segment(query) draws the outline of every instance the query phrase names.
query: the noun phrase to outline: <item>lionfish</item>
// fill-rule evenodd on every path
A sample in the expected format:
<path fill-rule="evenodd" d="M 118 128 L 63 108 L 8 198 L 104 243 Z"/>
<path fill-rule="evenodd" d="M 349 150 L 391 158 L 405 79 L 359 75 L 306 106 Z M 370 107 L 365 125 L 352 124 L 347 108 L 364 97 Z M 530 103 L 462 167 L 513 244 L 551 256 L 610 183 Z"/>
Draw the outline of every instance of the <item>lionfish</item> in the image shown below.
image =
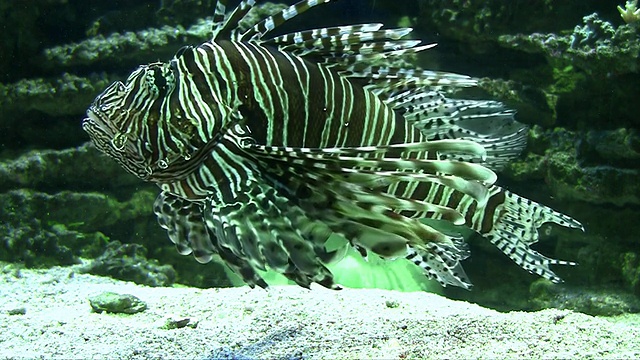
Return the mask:
<path fill-rule="evenodd" d="M 156 183 L 162 189 L 153 207 L 158 220 L 181 254 L 192 254 L 203 264 L 218 256 L 250 286 L 268 287 L 257 270 L 272 269 L 305 288 L 314 282 L 329 288 L 339 288 L 326 265 L 341 259 L 347 246 L 353 246 L 365 257 L 371 253 L 386 259 L 405 258 L 422 268 L 425 274 L 441 283 L 470 289 L 471 285 L 460 263 L 470 254 L 462 236 L 443 232 L 420 219 L 433 219 L 473 229 L 526 270 L 557 283 L 561 281 L 549 265 L 576 265 L 572 262 L 551 259 L 528 247 L 538 240 L 538 228 L 549 221 L 570 228 L 583 228 L 577 220 L 496 186 L 496 172 L 524 148 L 528 129 L 514 119 L 514 112 L 499 102 L 450 98 L 451 90 L 475 86 L 478 81 L 465 75 L 385 65 L 398 58 L 433 47 L 406 38 L 412 28 L 385 29 L 377 23 L 329 27 L 267 37 L 279 25 L 316 6 L 332 0 L 304 0 L 265 18 L 254 20 L 247 14 L 256 5 L 254 0 L 244 0 L 227 15 L 226 0 L 216 2 L 212 39 L 198 46 L 183 46 L 169 62 L 156 62 L 138 67 L 125 82 L 114 82 L 93 101 L 82 124 L 96 147 L 138 178 Z M 347 240 L 343 248 L 328 250 L 326 242 L 332 234 L 340 234 Z"/>

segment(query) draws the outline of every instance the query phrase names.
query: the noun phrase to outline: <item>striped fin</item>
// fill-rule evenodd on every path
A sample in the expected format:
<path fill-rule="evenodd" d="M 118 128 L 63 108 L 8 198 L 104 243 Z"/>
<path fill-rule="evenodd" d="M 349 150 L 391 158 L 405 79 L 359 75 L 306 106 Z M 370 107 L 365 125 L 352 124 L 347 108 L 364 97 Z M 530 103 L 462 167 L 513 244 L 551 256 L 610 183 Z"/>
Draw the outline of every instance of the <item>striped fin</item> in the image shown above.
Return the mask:
<path fill-rule="evenodd" d="M 250 28 L 239 36 L 238 41 L 260 41 L 262 37 L 275 28 L 281 25 L 287 21 L 293 18 L 318 5 L 325 4 L 332 0 L 302 0 L 273 15 L 267 17 Z"/>
<path fill-rule="evenodd" d="M 421 40 L 399 40 L 412 32 L 412 28 L 381 29 L 381 24 L 363 24 L 357 25 L 323 28 L 296 32 L 279 36 L 271 39 L 264 40 L 262 44 L 277 45 L 281 51 L 286 51 L 299 56 L 312 56 L 317 58 L 324 59 L 325 64 L 345 66 L 359 64 L 365 64 L 376 60 L 415 53 L 436 46 L 432 44 L 420 46 Z"/>
<path fill-rule="evenodd" d="M 278 46 L 280 50 L 304 57 L 320 57 L 326 66 L 331 67 L 345 77 L 366 79 L 378 84 L 374 87 L 380 90 L 393 90 L 413 88 L 417 87 L 435 89 L 444 86 L 464 87 L 477 85 L 477 81 L 465 75 L 423 70 L 374 66 L 370 65 L 377 60 L 406 55 L 419 52 L 436 46 L 436 44 L 428 44 L 419 46 L 420 40 L 399 40 L 411 32 L 412 28 L 381 29 L 381 24 L 373 23 L 356 25 L 324 28 L 295 32 L 264 40 L 262 44 Z M 383 84 L 379 80 L 387 80 Z"/>
<path fill-rule="evenodd" d="M 381 152 L 380 158 L 363 158 L 364 152 L 358 153 L 356 148 L 348 149 L 333 148 L 319 149 L 293 148 L 282 148 L 248 144 L 245 148 L 261 160 L 266 161 L 277 162 L 288 168 L 295 167 L 322 172 L 351 183 L 371 187 L 387 186 L 392 183 L 403 182 L 423 182 L 436 183 L 451 187 L 472 197 L 482 204 L 486 201 L 487 192 L 484 184 L 492 184 L 497 179 L 494 172 L 482 166 L 463 162 L 453 161 L 434 160 L 415 158 L 406 159 L 385 157 L 385 153 L 392 149 L 402 149 L 403 145 L 398 145 L 382 147 L 365 147 L 359 148 L 372 152 Z M 440 149 L 447 145 L 451 148 L 463 148 L 468 145 L 477 149 L 477 144 L 470 142 L 457 142 L 451 140 L 443 142 L 433 142 L 416 144 L 407 144 L 409 149 L 416 150 L 423 144 L 422 150 L 433 146 Z M 415 210 L 407 207 L 398 207 L 397 210 Z M 414 204 L 414 206 L 427 206 L 423 201 L 420 205 Z"/>
<path fill-rule="evenodd" d="M 467 244 L 461 239 L 455 239 L 455 243 L 452 247 L 442 244 L 430 243 L 421 248 L 415 247 L 410 247 L 405 258 L 420 267 L 429 278 L 437 280 L 442 286 L 453 285 L 469 290 L 473 287 L 459 261 L 469 258 L 470 253 Z"/>
<path fill-rule="evenodd" d="M 407 28 L 384 30 L 374 30 L 378 24 L 370 24 L 345 27 L 328 28 L 290 34 L 269 40 L 263 44 L 277 44 L 280 50 L 289 52 L 298 56 L 305 56 L 310 55 L 331 58 L 337 58 L 345 55 L 378 53 L 411 48 L 421 42 L 417 40 L 397 40 L 412 30 Z"/>
<path fill-rule="evenodd" d="M 329 65 L 332 69 L 337 70 L 341 76 L 362 84 L 364 88 L 376 95 L 389 106 L 401 109 L 406 100 L 413 96 L 417 96 L 426 92 L 435 92 L 477 86 L 477 80 L 465 75 L 446 72 L 378 66 L 357 63 L 344 66 L 339 64 Z"/>
<path fill-rule="evenodd" d="M 204 225 L 204 221 L 202 215 L 201 205 L 193 202 L 186 201 L 167 192 L 162 191 L 156 199 L 154 205 L 154 213 L 156 214 L 159 225 L 166 230 L 171 241 L 175 244 L 177 249 L 180 254 L 185 255 L 191 254 L 194 248 L 202 249 L 202 251 L 194 252 L 194 256 L 199 262 L 204 263 L 210 261 L 215 252 L 211 243 Z"/>
<path fill-rule="evenodd" d="M 387 259 L 406 257 L 423 268 L 426 274 L 437 279 L 444 285 L 454 285 L 469 289 L 470 285 L 459 262 L 469 255 L 459 238 L 448 236 L 416 219 L 411 219 L 391 210 L 402 201 L 413 201 L 409 199 L 398 199 L 356 184 L 334 179 L 323 172 L 316 173 L 311 169 L 299 169 L 291 168 L 275 179 L 284 193 L 289 191 L 289 196 L 311 217 L 319 219 L 331 227 L 333 231 L 345 237 L 361 254 L 366 254 L 365 249 Z M 271 164 L 270 168 L 276 169 L 278 164 Z"/>
<path fill-rule="evenodd" d="M 319 29 L 284 35 L 265 42 L 279 44 L 282 51 L 291 51 L 301 56 L 310 55 L 325 57 L 325 62 L 344 77 L 370 81 L 366 88 L 377 95 L 393 108 L 401 110 L 408 123 L 420 130 L 429 140 L 459 138 L 476 141 L 487 148 L 488 156 L 482 162 L 493 169 L 499 170 L 508 162 L 519 155 L 526 144 L 526 127 L 513 120 L 514 111 L 505 109 L 500 102 L 448 99 L 435 90 L 451 87 L 467 87 L 476 85 L 476 80 L 464 75 L 412 69 L 402 69 L 368 65 L 374 60 L 392 56 L 399 56 L 426 49 L 435 45 L 416 46 L 419 41 L 397 42 L 410 32 L 410 28 L 380 30 L 378 24 L 355 25 L 357 26 Z M 465 161 L 473 161 L 471 157 L 458 153 L 450 152 L 442 156 Z"/>
<path fill-rule="evenodd" d="M 161 227 L 167 230 L 170 239 L 176 246 L 179 253 L 183 255 L 193 254 L 194 258 L 201 263 L 208 263 L 217 255 L 221 256 L 226 262 L 229 267 L 242 276 L 243 280 L 252 287 L 256 285 L 264 288 L 268 285 L 257 273 L 237 256 L 226 248 L 219 245 L 218 241 L 220 235 L 210 231 L 210 227 L 206 226 L 203 214 L 204 205 L 184 200 L 163 190 L 157 198 L 154 204 L 154 211 Z"/>
<path fill-rule="evenodd" d="M 213 19 L 213 25 L 212 29 L 213 33 L 213 40 L 220 31 L 220 30 L 224 25 L 224 21 L 226 17 L 227 0 L 218 0 L 215 7 Z"/>
<path fill-rule="evenodd" d="M 497 170 L 519 155 L 526 144 L 526 127 L 513 120 L 514 111 L 506 110 L 501 103 L 491 101 L 451 100 L 434 91 L 450 87 L 467 87 L 476 85 L 476 80 L 464 75 L 413 69 L 392 68 L 368 65 L 374 60 L 386 57 L 406 55 L 409 51 L 415 52 L 430 48 L 434 44 L 417 47 L 418 41 L 397 42 L 379 40 L 397 40 L 412 32 L 410 28 L 380 30 L 379 24 L 367 24 L 348 27 L 338 27 L 312 30 L 284 35 L 266 41 L 266 43 L 279 44 L 282 51 L 289 51 L 301 56 L 310 55 L 326 57 L 325 62 L 346 78 L 368 80 L 367 89 L 375 93 L 393 107 L 404 111 L 404 117 L 409 123 L 422 131 L 428 139 L 459 138 L 476 141 L 487 148 L 488 156 L 482 161 L 485 165 Z M 442 153 L 443 158 L 457 159 L 463 161 L 471 161 L 478 160 L 459 153 Z M 429 116 L 425 116 L 429 111 L 433 111 Z M 425 92 L 425 88 L 433 91 Z M 482 134 L 479 129 L 485 130 Z"/>
<path fill-rule="evenodd" d="M 361 78 L 371 80 L 388 79 L 384 84 L 378 84 L 378 89 L 398 89 L 402 87 L 417 86 L 436 88 L 433 86 L 476 86 L 476 81 L 467 76 L 449 73 L 412 69 L 372 66 L 371 63 L 377 60 L 416 53 L 436 46 L 436 44 L 430 44 L 419 46 L 420 40 L 399 40 L 411 32 L 412 28 L 381 29 L 382 25 L 377 23 L 346 26 L 332 27 L 295 32 L 264 40 L 262 44 L 278 46 L 280 50 L 304 57 L 319 57 L 325 64 L 349 78 Z"/>
<path fill-rule="evenodd" d="M 356 65 L 344 69 L 340 71 L 342 76 L 352 79 L 359 79 L 366 80 L 367 84 L 366 88 L 372 91 L 388 104 L 397 104 L 398 102 L 394 96 L 405 97 L 410 94 L 409 90 L 419 88 L 424 89 L 428 88 L 433 90 L 445 87 L 472 87 L 477 85 L 477 81 L 469 76 L 446 72 L 398 68 L 382 66 Z"/>
<path fill-rule="evenodd" d="M 292 164 L 317 168 L 322 170 L 359 168 L 366 169 L 375 169 L 382 172 L 387 171 L 395 172 L 399 171 L 422 172 L 427 174 L 450 175 L 469 180 L 479 181 L 486 184 L 493 184 L 497 179 L 496 173 L 482 166 L 457 161 L 437 160 L 425 158 L 405 158 L 401 154 L 406 153 L 425 151 L 436 149 L 440 151 L 447 149 L 463 152 L 476 156 L 481 156 L 485 153 L 483 148 L 470 141 L 453 141 L 449 140 L 444 142 L 429 142 L 383 146 L 377 146 L 346 148 L 326 148 L 318 149 L 268 146 L 252 144 L 245 144 L 244 149 L 259 157 Z M 380 158 L 367 158 L 362 155 L 369 153 L 377 153 Z M 396 152 L 400 151 L 400 155 Z"/>
<path fill-rule="evenodd" d="M 390 153 L 416 153 L 422 151 L 436 151 L 455 150 L 460 152 L 464 152 L 476 157 L 482 157 L 487 154 L 485 148 L 472 141 L 460 140 L 441 140 L 435 141 L 406 143 L 374 146 L 336 147 L 314 148 L 301 148 L 258 145 L 249 140 L 243 143 L 243 147 L 253 151 L 268 153 L 274 156 L 294 156 L 298 154 L 321 157 L 326 156 L 346 155 L 351 156 L 359 156 Z"/>
<path fill-rule="evenodd" d="M 364 247 L 383 257 L 405 256 L 408 244 L 423 244 L 430 241 L 451 245 L 452 241 L 449 237 L 415 219 L 408 218 L 398 213 L 403 210 L 416 211 L 424 208 L 424 203 L 413 199 L 393 197 L 344 176 L 343 172 L 354 171 L 355 168 L 373 168 L 378 169 L 386 167 L 394 171 L 405 171 L 404 176 L 422 176 L 417 171 L 424 169 L 414 167 L 414 163 L 421 164 L 416 159 L 408 160 L 371 159 L 340 156 L 340 149 L 304 149 L 269 147 L 246 143 L 242 147 L 263 164 L 262 168 L 265 174 L 285 196 L 293 201 L 312 218 L 317 219 L 327 224 L 332 230 L 345 236 L 352 244 Z M 450 171 L 460 175 L 477 176 L 475 180 L 495 180 L 493 172 L 483 167 L 465 170 L 460 169 L 444 169 L 450 166 L 467 166 L 471 164 L 444 162 L 436 163 L 445 166 L 434 171 Z M 366 150 L 384 151 L 379 147 L 362 147 Z M 325 155 L 313 157 L 308 154 L 323 153 Z M 362 177 L 362 173 L 356 171 L 356 176 Z M 456 142 L 447 142 L 450 146 Z M 417 144 L 408 144 L 413 148 Z M 395 149 L 403 145 L 394 145 Z M 447 208 L 448 214 L 454 214 Z"/>
<path fill-rule="evenodd" d="M 449 187 L 434 183 L 426 184 L 420 183 L 418 187 L 392 188 L 388 190 L 393 196 L 402 197 L 423 198 L 430 203 L 455 210 L 461 213 L 466 219 L 466 225 L 491 242 L 501 251 L 521 267 L 534 274 L 541 276 L 554 282 L 561 282 L 560 278 L 550 269 L 550 265 L 577 265 L 573 262 L 552 259 L 542 255 L 529 247 L 539 240 L 539 228 L 545 223 L 555 223 L 561 226 L 584 230 L 579 222 L 548 207 L 517 195 L 495 185 L 489 187 L 489 194 L 485 203 L 478 203 L 469 196 L 458 192 Z M 418 218 L 443 219 L 439 213 L 422 211 L 411 214 L 403 212 L 403 215 Z M 422 185 L 428 185 L 428 191 L 424 194 Z"/>
<path fill-rule="evenodd" d="M 337 252 L 327 252 L 323 245 L 332 233 L 326 225 L 308 218 L 301 209 L 284 197 L 278 195 L 275 189 L 264 184 L 253 182 L 240 197 L 231 202 L 209 201 L 205 210 L 208 227 L 217 235 L 221 247 L 227 249 L 235 257 L 250 265 L 254 269 L 265 270 L 269 268 L 275 270 L 301 286 L 308 288 L 313 281 L 327 287 L 335 289 L 339 288 L 333 281 L 333 277 L 324 264 L 332 261 L 341 255 Z"/>
<path fill-rule="evenodd" d="M 574 262 L 552 259 L 545 256 L 530 248 L 529 245 L 536 243 L 539 238 L 538 228 L 545 223 L 554 223 L 566 227 L 584 230 L 583 226 L 577 221 L 546 206 L 540 204 L 495 186 L 489 189 L 500 201 L 493 212 L 494 216 L 492 229 L 482 235 L 489 240 L 504 253 L 520 266 L 531 273 L 536 274 L 557 283 L 563 282 L 548 266 L 553 265 L 578 265 Z"/>
<path fill-rule="evenodd" d="M 368 23 L 366 24 L 330 27 L 310 30 L 299 31 L 278 36 L 263 41 L 262 44 L 267 45 L 278 46 L 281 51 L 288 51 L 295 53 L 297 49 L 301 50 L 305 49 L 305 45 L 314 44 L 318 42 L 322 43 L 326 43 L 325 39 L 360 32 L 370 32 L 377 31 L 382 28 L 383 24 L 379 23 Z"/>
<path fill-rule="evenodd" d="M 237 37 L 237 33 L 240 26 L 240 23 L 255 5 L 255 0 L 243 0 L 239 5 L 232 10 L 230 14 L 225 14 L 226 6 L 226 1 L 218 1 L 215 11 L 214 18 L 213 32 L 212 41 L 220 39 L 234 39 Z"/>
<path fill-rule="evenodd" d="M 463 139 L 473 141 L 484 146 L 487 151 L 487 158 L 482 162 L 494 170 L 499 170 L 510 161 L 519 156 L 526 145 L 527 127 L 514 120 L 514 111 L 505 108 L 502 103 L 494 101 L 488 101 L 449 99 L 437 92 L 416 92 L 407 95 L 397 96 L 389 101 L 393 107 L 404 111 L 404 117 L 410 124 L 418 129 L 429 139 Z M 450 151 L 448 158 L 454 158 L 465 161 L 474 161 L 467 156 Z"/>
<path fill-rule="evenodd" d="M 365 64 L 370 64 L 395 57 L 407 56 L 413 54 L 435 47 L 437 44 L 425 44 L 427 45 L 416 46 L 407 48 L 393 49 L 393 50 L 376 53 L 366 51 L 350 54 L 345 54 L 340 57 L 327 57 L 325 62 L 330 66 L 339 69 L 344 69 L 348 70 L 361 68 Z M 364 49 L 368 50 L 370 49 L 364 46 Z M 403 43 L 406 45 L 411 43 Z"/>

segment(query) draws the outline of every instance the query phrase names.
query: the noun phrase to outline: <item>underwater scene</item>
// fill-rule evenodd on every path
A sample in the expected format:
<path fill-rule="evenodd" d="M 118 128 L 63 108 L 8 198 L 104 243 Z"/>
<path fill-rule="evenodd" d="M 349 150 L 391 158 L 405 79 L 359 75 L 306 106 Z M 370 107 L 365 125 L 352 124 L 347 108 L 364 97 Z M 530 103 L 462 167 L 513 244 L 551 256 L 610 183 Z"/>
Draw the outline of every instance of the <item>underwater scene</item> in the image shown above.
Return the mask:
<path fill-rule="evenodd" d="M 2 0 L 0 44 L 0 357 L 4 359 L 60 358 L 203 359 L 640 358 L 640 96 L 640 6 L 637 1 L 323 0 L 116 0 Z"/>

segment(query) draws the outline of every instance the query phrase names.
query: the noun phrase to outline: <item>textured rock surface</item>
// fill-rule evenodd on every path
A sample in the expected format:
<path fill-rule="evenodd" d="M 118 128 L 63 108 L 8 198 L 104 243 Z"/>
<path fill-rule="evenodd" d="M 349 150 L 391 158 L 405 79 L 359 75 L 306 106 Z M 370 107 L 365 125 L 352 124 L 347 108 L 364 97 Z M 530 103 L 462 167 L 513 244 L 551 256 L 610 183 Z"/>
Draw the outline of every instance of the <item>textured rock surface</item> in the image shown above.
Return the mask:
<path fill-rule="evenodd" d="M 113 292 L 104 292 L 93 296 L 88 299 L 93 312 L 100 313 L 105 312 L 119 314 L 133 314 L 141 312 L 147 309 L 147 305 L 137 297 L 129 294 L 120 294 Z"/>
<path fill-rule="evenodd" d="M 421 0 L 414 2 L 347 0 L 317 11 L 292 25 L 300 27 L 383 21 L 390 27 L 398 23 L 415 27 L 418 36 L 440 46 L 417 59 L 422 66 L 483 77 L 482 86 L 468 95 L 498 98 L 518 110 L 518 119 L 532 126 L 527 152 L 501 174 L 502 185 L 534 200 L 548 204 L 584 222 L 585 234 L 548 227 L 536 248 L 548 255 L 579 262 L 581 266 L 558 271 L 572 286 L 589 288 L 614 284 L 608 294 L 626 291 L 640 295 L 638 276 L 640 254 L 635 226 L 640 216 L 640 187 L 637 180 L 640 167 L 639 107 L 640 79 L 638 73 L 639 31 L 637 25 L 623 23 L 613 2 L 589 1 L 502 2 Z M 4 29 L 0 38 L 0 259 L 35 267 L 74 264 L 85 258 L 96 260 L 87 270 L 153 285 L 166 285 L 174 281 L 199 286 L 228 286 L 234 283 L 217 264 L 203 265 L 177 254 L 151 214 L 156 187 L 138 181 L 90 146 L 79 124 L 89 103 L 109 82 L 124 78 L 139 64 L 169 59 L 180 46 L 197 44 L 208 38 L 209 22 L 202 19 L 213 12 L 214 0 L 127 1 L 94 3 L 47 0 L 27 6 L 20 2 L 1 2 Z M 464 265 L 477 289 L 471 293 L 447 288 L 446 295 L 506 309 L 530 309 L 554 305 L 548 292 L 535 290 L 536 277 L 524 273 L 484 242 L 471 239 L 473 258 Z M 264 11 L 271 11 L 279 5 L 267 5 Z M 162 265 L 174 266 L 175 274 Z M 131 261 L 117 261 L 131 255 Z"/>

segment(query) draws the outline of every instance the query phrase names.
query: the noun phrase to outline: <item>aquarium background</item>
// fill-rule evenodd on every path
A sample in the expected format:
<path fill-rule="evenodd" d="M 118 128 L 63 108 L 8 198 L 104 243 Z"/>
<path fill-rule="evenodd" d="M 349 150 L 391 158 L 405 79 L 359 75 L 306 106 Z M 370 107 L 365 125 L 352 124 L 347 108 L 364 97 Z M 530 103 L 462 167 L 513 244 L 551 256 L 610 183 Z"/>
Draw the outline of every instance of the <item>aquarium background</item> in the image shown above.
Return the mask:
<path fill-rule="evenodd" d="M 639 74 L 640 24 L 630 11 L 624 20 L 617 8 L 626 5 L 618 1 L 513 1 L 507 2 L 418 0 L 414 1 L 346 0 L 318 8 L 279 30 L 382 21 L 387 27 L 412 26 L 414 37 L 440 44 L 409 61 L 426 68 L 462 73 L 481 78 L 481 86 L 464 95 L 501 100 L 518 111 L 516 119 L 531 126 L 528 147 L 521 157 L 499 174 L 499 184 L 523 196 L 552 207 L 583 222 L 585 233 L 553 226 L 543 227 L 536 249 L 551 257 L 579 262 L 579 267 L 554 267 L 566 283 L 557 286 L 524 271 L 486 241 L 470 235 L 472 257 L 462 263 L 475 289 L 441 288 L 424 280 L 409 264 L 372 261 L 365 263 L 353 255 L 336 265 L 337 281 L 353 286 L 436 291 L 455 299 L 462 299 L 501 310 L 531 310 L 549 307 L 568 308 L 600 316 L 640 311 L 640 243 L 637 235 L 640 218 L 640 78 Z M 113 81 L 125 79 L 138 65 L 168 59 L 183 45 L 196 45 L 208 39 L 211 24 L 204 19 L 212 14 L 215 0 L 95 1 L 1 1 L 0 51 L 0 259 L 12 267 L 42 268 L 83 263 L 83 271 L 153 286 L 169 286 L 175 283 L 200 287 L 224 287 L 242 284 L 216 263 L 201 265 L 191 258 L 178 254 L 150 210 L 158 191 L 155 185 L 143 183 L 90 145 L 80 123 L 91 100 Z M 282 6 L 266 3 L 260 10 L 269 13 Z"/>

